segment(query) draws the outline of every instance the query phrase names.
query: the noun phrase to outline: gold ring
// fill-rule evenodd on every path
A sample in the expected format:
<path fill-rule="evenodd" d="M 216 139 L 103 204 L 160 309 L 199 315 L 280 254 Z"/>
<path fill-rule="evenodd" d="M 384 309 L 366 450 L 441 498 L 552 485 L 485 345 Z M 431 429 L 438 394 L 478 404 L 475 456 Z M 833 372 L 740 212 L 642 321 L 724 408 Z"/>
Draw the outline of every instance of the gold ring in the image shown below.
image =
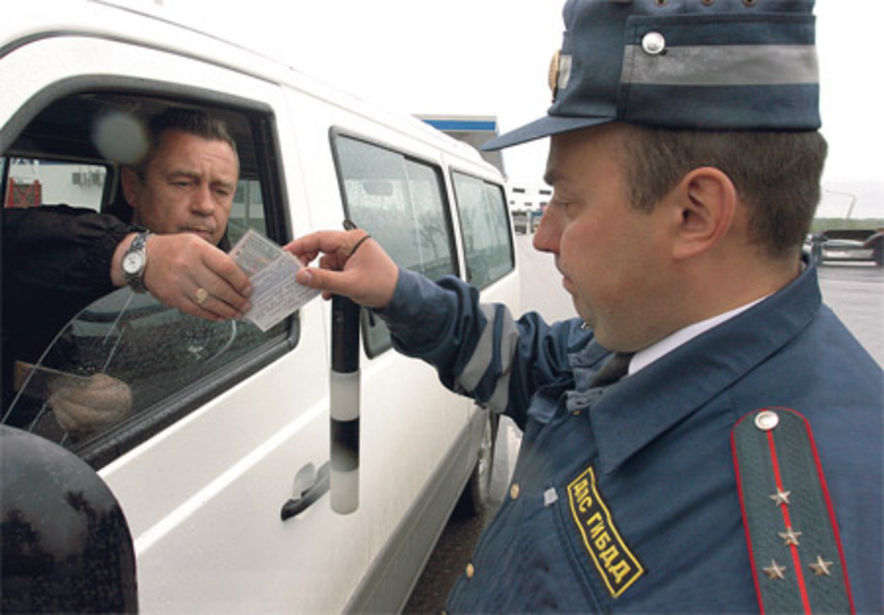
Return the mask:
<path fill-rule="evenodd" d="M 209 292 L 203 288 L 198 288 L 195 294 L 195 300 L 197 304 L 202 305 L 206 300 L 209 296 Z"/>

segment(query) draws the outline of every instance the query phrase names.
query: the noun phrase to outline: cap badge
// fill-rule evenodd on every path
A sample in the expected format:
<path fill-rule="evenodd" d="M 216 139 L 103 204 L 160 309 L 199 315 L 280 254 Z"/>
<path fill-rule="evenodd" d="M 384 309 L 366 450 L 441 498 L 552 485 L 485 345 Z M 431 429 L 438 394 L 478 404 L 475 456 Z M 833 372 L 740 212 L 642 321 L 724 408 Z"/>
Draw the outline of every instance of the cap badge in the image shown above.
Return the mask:
<path fill-rule="evenodd" d="M 561 53 L 558 49 L 553 55 L 551 59 L 548 74 L 548 83 L 552 96 L 553 103 L 555 101 L 557 90 L 558 72 Z"/>
<path fill-rule="evenodd" d="M 572 62 L 572 56 L 568 54 L 563 54 L 557 50 L 553 55 L 550 63 L 548 77 L 548 84 L 552 94 L 552 101 L 555 101 L 558 91 L 567 87 L 570 78 Z"/>

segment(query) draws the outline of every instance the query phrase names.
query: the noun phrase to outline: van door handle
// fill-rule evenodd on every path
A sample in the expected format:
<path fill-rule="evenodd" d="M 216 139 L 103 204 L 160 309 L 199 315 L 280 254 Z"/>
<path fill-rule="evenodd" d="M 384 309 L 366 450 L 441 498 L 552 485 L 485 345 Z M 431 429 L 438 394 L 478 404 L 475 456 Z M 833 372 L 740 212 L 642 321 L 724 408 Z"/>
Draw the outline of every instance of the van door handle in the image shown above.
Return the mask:
<path fill-rule="evenodd" d="M 313 504 L 324 494 L 329 490 L 329 462 L 325 462 L 316 472 L 314 482 L 308 487 L 300 491 L 297 496 L 286 501 L 282 507 L 280 514 L 282 520 L 285 521 L 301 513 Z M 312 470 L 312 464 L 308 464 L 302 471 L 306 469 Z"/>

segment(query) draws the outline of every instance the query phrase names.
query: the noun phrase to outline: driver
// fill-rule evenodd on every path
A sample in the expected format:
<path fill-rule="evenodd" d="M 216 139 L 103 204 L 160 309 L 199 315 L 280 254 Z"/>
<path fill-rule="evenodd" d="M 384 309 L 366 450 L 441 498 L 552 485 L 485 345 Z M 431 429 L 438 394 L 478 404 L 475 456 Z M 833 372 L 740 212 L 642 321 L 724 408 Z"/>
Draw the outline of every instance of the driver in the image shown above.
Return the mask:
<path fill-rule="evenodd" d="M 239 175 L 239 164 L 235 143 L 224 123 L 201 111 L 170 107 L 148 121 L 149 145 L 140 163 L 122 168 L 121 183 L 126 202 L 119 217 L 65 205 L 3 210 L 3 401 L 4 413 L 14 397 L 14 364 L 18 361 L 35 363 L 58 331 L 78 312 L 99 297 L 127 284 L 139 292 L 149 292 L 164 304 L 212 321 L 241 317 L 249 308 L 250 280 L 228 254 L 227 225 Z M 118 384 L 96 374 L 89 386 L 70 394 L 54 395 L 56 415 L 68 430 L 88 431 L 126 415 L 132 396 Z M 105 401 L 108 395 L 117 403 L 98 403 L 99 410 L 89 410 L 86 401 L 94 394 Z M 100 411 L 112 404 L 116 411 Z"/>

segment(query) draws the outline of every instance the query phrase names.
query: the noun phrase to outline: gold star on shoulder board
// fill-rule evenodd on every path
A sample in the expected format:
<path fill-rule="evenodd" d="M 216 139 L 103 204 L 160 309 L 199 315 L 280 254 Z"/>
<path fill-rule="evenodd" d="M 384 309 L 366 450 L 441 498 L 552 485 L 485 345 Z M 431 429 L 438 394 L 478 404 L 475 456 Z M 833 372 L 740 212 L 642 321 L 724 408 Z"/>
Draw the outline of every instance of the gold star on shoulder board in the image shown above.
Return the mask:
<path fill-rule="evenodd" d="M 787 505 L 791 504 L 789 497 L 791 495 L 791 491 L 783 491 L 778 488 L 777 493 L 769 496 L 773 500 L 777 506 Z"/>
<path fill-rule="evenodd" d="M 784 544 L 788 546 L 789 545 L 799 546 L 798 537 L 802 535 L 802 532 L 795 532 L 791 527 L 787 527 L 785 532 L 779 532 L 778 535 L 785 540 Z"/>
<path fill-rule="evenodd" d="M 808 564 L 809 566 L 817 576 L 830 576 L 830 572 L 829 568 L 833 565 L 833 561 L 827 561 L 823 560 L 822 556 L 818 555 L 816 562 Z"/>
<path fill-rule="evenodd" d="M 779 566 L 775 560 L 771 560 L 771 566 L 762 568 L 763 571 L 767 574 L 770 579 L 784 579 L 785 577 L 784 573 L 787 568 L 784 566 Z"/>

